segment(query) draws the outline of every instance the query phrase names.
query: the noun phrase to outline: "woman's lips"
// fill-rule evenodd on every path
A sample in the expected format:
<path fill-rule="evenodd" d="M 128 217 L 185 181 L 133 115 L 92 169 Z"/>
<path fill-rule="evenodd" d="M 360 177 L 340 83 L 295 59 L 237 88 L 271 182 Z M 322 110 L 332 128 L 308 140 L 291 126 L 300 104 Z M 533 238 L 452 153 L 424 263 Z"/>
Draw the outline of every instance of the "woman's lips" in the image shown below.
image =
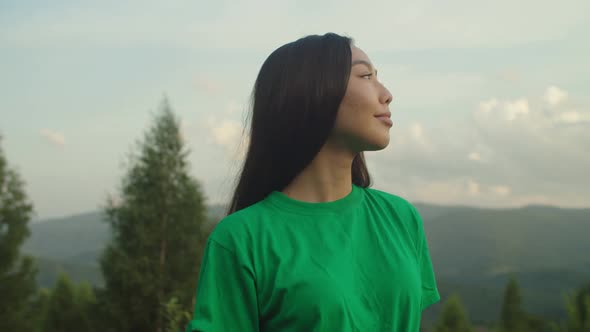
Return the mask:
<path fill-rule="evenodd" d="M 393 123 L 390 117 L 390 114 L 381 114 L 383 115 L 374 116 L 382 122 L 386 124 L 391 127 L 393 124 Z"/>

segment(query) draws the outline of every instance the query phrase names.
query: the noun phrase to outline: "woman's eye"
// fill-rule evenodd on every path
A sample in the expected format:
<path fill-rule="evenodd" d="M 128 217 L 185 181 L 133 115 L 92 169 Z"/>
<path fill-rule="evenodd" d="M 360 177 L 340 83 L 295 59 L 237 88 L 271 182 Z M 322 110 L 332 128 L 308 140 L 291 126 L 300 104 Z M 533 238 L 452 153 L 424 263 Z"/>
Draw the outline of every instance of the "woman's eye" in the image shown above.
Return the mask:
<path fill-rule="evenodd" d="M 369 74 L 367 74 L 360 77 L 366 77 L 370 79 L 370 77 L 374 74 L 371 73 Z"/>

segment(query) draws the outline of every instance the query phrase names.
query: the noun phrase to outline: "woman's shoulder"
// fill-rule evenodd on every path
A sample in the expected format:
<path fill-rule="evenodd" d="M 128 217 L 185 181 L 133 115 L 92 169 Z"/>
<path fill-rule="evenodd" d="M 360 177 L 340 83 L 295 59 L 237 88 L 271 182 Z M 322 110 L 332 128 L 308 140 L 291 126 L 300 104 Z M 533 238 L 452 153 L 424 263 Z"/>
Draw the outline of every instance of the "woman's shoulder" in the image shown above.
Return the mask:
<path fill-rule="evenodd" d="M 387 204 L 397 209 L 407 210 L 414 211 L 415 209 L 414 205 L 404 197 L 382 190 L 377 189 L 373 188 L 365 188 L 366 193 L 370 197 L 375 201 L 382 203 Z"/>
<path fill-rule="evenodd" d="M 389 219 L 398 221 L 398 225 L 402 225 L 408 229 L 413 238 L 420 237 L 423 232 L 423 221 L 417 209 L 410 201 L 403 197 L 385 191 L 374 189 L 367 189 L 367 195 L 371 196 L 375 202 L 379 201 L 378 206 L 383 210 L 389 211 Z"/>
<path fill-rule="evenodd" d="M 267 208 L 262 201 L 230 214 L 222 218 L 214 227 L 209 237 L 213 240 L 229 248 L 233 248 L 242 246 L 250 239 L 258 233 L 261 226 L 261 222 L 265 215 L 268 214 Z"/>

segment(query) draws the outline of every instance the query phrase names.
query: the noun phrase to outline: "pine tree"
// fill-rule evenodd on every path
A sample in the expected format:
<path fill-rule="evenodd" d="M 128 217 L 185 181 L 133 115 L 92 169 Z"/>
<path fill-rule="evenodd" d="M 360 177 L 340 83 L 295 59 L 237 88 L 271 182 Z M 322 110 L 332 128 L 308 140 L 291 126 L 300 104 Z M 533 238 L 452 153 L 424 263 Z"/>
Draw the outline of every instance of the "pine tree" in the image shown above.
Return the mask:
<path fill-rule="evenodd" d="M 503 332 L 517 332 L 528 331 L 527 326 L 527 316 L 522 307 L 522 301 L 519 286 L 517 280 L 513 277 L 511 277 L 506 287 L 504 294 L 503 302 L 501 310 L 501 327 Z"/>
<path fill-rule="evenodd" d="M 97 294 L 98 299 L 109 318 L 110 326 L 104 326 L 105 330 L 162 332 L 168 325 L 165 306 L 174 298 L 180 309 L 191 312 L 193 304 L 200 258 L 201 225 L 205 220 L 204 200 L 199 183 L 188 174 L 187 154 L 179 130 L 179 125 L 168 102 L 165 98 L 151 128 L 139 145 L 139 156 L 131 156 L 129 169 L 122 183 L 119 200 L 109 199 L 105 211 L 113 233 L 111 242 L 104 251 L 100 262 L 105 282 L 105 290 Z"/>
<path fill-rule="evenodd" d="M 75 301 L 80 314 L 79 322 L 79 326 L 85 327 L 84 331 L 89 331 L 87 332 L 96 331 L 101 331 L 100 326 L 96 323 L 98 323 L 98 318 L 96 314 L 98 305 L 96 297 L 94 290 L 91 285 L 87 282 L 82 282 L 76 287 L 75 296 Z M 80 328 L 78 331 L 82 329 Z"/>
<path fill-rule="evenodd" d="M 38 293 L 33 303 L 30 308 L 30 318 L 34 327 L 33 331 L 45 332 L 44 326 L 47 313 L 49 309 L 49 302 L 51 295 L 51 290 L 46 288 L 41 288 Z"/>
<path fill-rule="evenodd" d="M 55 285 L 52 290 L 42 290 L 39 295 L 38 302 L 36 306 L 42 309 L 35 315 L 41 315 L 40 326 L 40 331 L 47 332 L 55 332 L 100 331 L 93 320 L 97 304 L 94 292 L 89 284 L 84 282 L 76 286 L 65 273 L 61 272 Z"/>
<path fill-rule="evenodd" d="M 33 213 L 33 206 L 29 201 L 24 190 L 24 184 L 15 170 L 10 169 L 0 145 L 0 331 L 30 331 L 33 327 L 27 314 L 36 292 L 36 275 L 37 271 L 32 257 L 21 255 L 20 248 L 24 241 L 30 234 L 28 226 Z M 2 139 L 0 135 L 0 144 Z"/>
<path fill-rule="evenodd" d="M 458 295 L 451 295 L 444 304 L 435 331 L 438 332 L 471 332 L 473 330 L 467 316 L 463 305 Z"/>
<path fill-rule="evenodd" d="M 48 332 L 65 332 L 86 331 L 90 331 L 90 325 L 86 317 L 86 303 L 81 303 L 78 294 L 79 291 L 66 274 L 61 273 L 48 299 L 46 315 L 43 324 L 43 331 Z M 84 300 L 90 300 L 85 297 Z"/>
<path fill-rule="evenodd" d="M 566 307 L 568 316 L 567 321 L 567 326 L 565 331 L 570 332 L 590 332 L 590 282 L 576 291 L 572 296 L 566 297 Z"/>

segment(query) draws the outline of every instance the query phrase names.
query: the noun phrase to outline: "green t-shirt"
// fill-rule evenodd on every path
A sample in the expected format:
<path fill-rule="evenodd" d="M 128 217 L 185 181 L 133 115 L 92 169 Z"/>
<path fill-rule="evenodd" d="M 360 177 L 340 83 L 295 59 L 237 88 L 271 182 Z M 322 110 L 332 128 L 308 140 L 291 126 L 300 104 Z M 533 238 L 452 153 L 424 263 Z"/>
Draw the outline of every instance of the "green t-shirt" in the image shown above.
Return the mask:
<path fill-rule="evenodd" d="M 277 190 L 258 203 L 225 217 L 216 227 L 208 239 L 198 282 L 196 302 L 193 319 L 187 327 L 187 331 L 240 331 L 376 331 L 415 332 L 419 330 L 422 309 L 440 300 L 421 219 L 415 208 L 403 198 L 374 189 L 354 186 L 347 196 L 333 202 L 313 203 L 294 200 Z"/>

